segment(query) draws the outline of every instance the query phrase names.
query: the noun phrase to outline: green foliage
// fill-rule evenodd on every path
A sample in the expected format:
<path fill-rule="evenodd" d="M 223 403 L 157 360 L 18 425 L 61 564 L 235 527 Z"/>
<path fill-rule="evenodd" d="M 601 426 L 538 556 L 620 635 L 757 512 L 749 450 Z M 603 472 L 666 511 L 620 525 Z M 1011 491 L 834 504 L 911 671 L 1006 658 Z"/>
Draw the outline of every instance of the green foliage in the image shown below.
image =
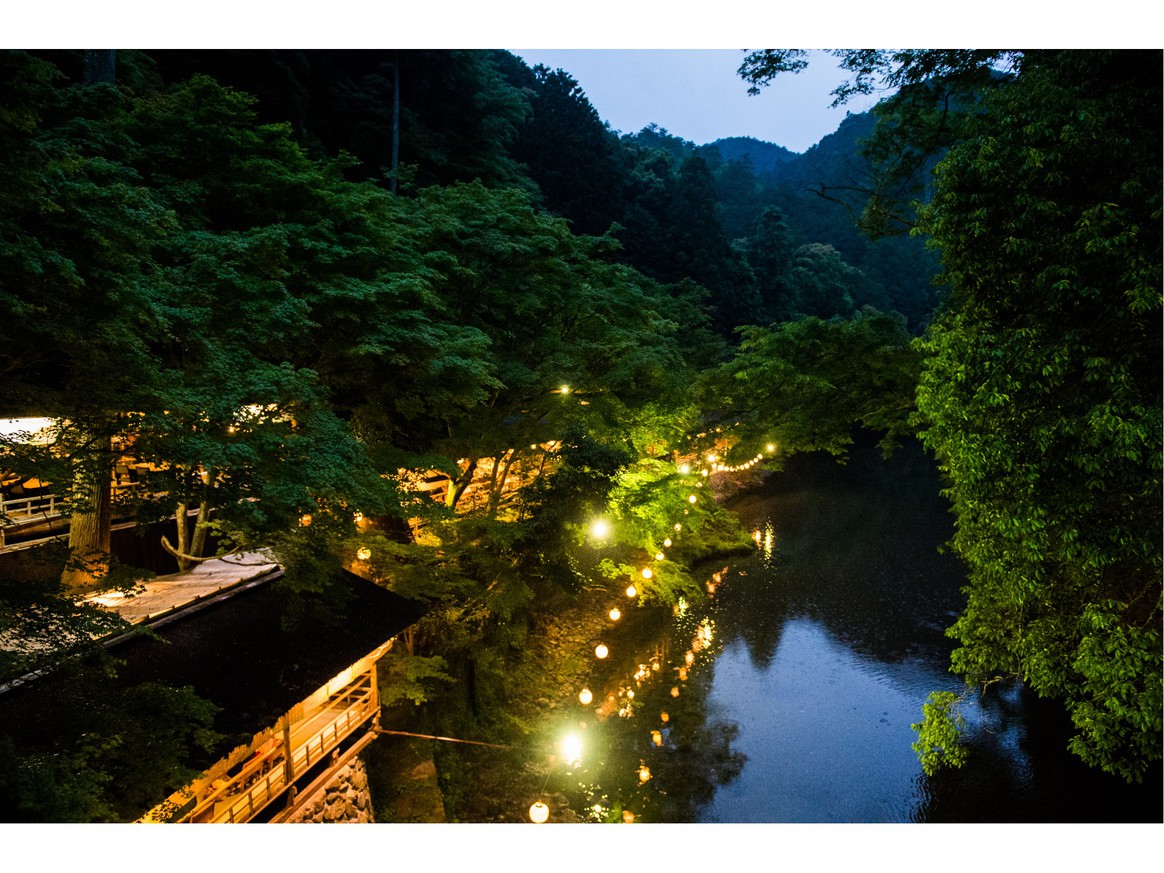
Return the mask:
<path fill-rule="evenodd" d="M 910 725 L 918 734 L 918 738 L 912 745 L 926 774 L 931 775 L 946 767 L 957 768 L 964 765 L 968 757 L 968 752 L 961 739 L 965 726 L 965 719 L 960 710 L 964 697 L 948 691 L 931 693 L 923 707 L 923 722 Z"/>
<path fill-rule="evenodd" d="M 856 424 L 882 432 L 884 448 L 910 431 L 908 424 L 920 361 L 901 320 L 867 309 L 849 319 L 822 320 L 813 316 L 767 328 L 749 327 L 741 330 L 742 340 L 735 356 L 711 375 L 702 388 L 705 402 L 740 420 L 738 446 L 732 449 L 742 461 L 764 450 L 765 444 L 775 442 L 783 453 L 823 450 L 841 456 L 851 441 L 851 427 Z"/>
<path fill-rule="evenodd" d="M 448 663 L 442 656 L 425 657 L 391 650 L 378 664 L 380 679 L 380 693 L 381 705 L 389 707 L 409 699 L 416 707 L 426 702 L 433 696 L 435 683 L 446 684 L 454 681 L 447 671 Z"/>
<path fill-rule="evenodd" d="M 937 170 L 937 193 L 922 217 L 939 247 L 952 296 L 920 347 L 926 356 L 917 396 L 921 439 L 937 453 L 958 519 L 953 545 L 969 567 L 968 605 L 949 633 L 961 642 L 952 666 L 974 684 L 999 675 L 1020 677 L 1039 694 L 1062 699 L 1079 731 L 1069 744 L 1086 762 L 1134 780 L 1160 755 L 1161 517 L 1160 132 L 1151 120 L 1161 100 L 1159 53 L 1065 52 L 1028 59 L 1019 78 L 988 95 L 966 141 L 953 148 Z"/>

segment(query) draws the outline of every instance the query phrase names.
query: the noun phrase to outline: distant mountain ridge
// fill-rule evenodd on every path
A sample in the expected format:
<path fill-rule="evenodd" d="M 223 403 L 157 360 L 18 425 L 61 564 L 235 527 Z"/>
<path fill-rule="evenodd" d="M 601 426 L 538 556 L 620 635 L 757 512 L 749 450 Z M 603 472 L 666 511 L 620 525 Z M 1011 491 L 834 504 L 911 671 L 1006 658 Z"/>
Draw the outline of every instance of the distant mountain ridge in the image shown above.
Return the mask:
<path fill-rule="evenodd" d="M 800 156 L 785 147 L 751 137 L 737 137 L 719 138 L 705 147 L 717 149 L 724 161 L 750 159 L 754 172 L 760 174 L 774 172 L 778 165 L 793 160 Z"/>

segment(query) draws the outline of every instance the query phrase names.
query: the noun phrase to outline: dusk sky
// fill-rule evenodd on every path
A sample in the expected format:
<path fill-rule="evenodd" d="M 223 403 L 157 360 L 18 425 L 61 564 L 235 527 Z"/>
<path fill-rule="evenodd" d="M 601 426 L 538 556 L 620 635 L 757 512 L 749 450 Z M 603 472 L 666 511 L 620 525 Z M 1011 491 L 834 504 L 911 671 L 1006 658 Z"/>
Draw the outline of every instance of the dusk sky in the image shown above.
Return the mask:
<path fill-rule="evenodd" d="M 808 68 L 797 75 L 783 74 L 757 96 L 748 96 L 747 85 L 736 72 L 746 53 L 739 49 L 691 50 L 652 49 L 644 50 L 613 49 L 511 50 L 532 66 L 538 63 L 570 73 L 579 83 L 599 115 L 620 133 L 634 133 L 653 122 L 679 137 L 700 144 L 731 136 L 751 136 L 802 153 L 837 128 L 848 112 L 863 112 L 876 102 L 877 96 L 852 100 L 842 108 L 830 109 L 832 89 L 844 78 L 835 58 L 823 52 L 814 52 Z"/>

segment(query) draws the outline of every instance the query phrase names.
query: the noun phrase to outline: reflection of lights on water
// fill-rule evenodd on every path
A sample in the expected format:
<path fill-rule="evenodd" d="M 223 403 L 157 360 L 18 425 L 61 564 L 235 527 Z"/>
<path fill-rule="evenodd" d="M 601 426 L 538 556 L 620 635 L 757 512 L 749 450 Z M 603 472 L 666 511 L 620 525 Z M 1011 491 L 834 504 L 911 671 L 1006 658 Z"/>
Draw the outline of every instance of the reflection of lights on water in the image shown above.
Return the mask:
<path fill-rule="evenodd" d="M 570 734 L 562 740 L 561 747 L 564 759 L 568 765 L 573 765 L 581 762 L 582 750 L 582 742 L 580 737 L 574 734 Z"/>
<path fill-rule="evenodd" d="M 583 688 L 578 695 L 580 703 L 583 705 L 588 705 L 592 702 L 593 698 L 592 692 L 587 688 Z"/>
<path fill-rule="evenodd" d="M 753 539 L 759 546 L 762 537 L 760 529 L 755 529 L 752 534 Z"/>
<path fill-rule="evenodd" d="M 683 615 L 688 611 L 689 606 L 684 597 L 680 597 L 677 604 L 677 615 Z"/>
<path fill-rule="evenodd" d="M 692 666 L 696 657 L 692 651 L 688 651 L 685 655 L 685 659 L 687 666 Z"/>
<path fill-rule="evenodd" d="M 763 549 L 767 557 L 771 557 L 773 549 L 774 537 L 774 532 L 771 524 L 770 523 L 766 525 L 764 533 Z"/>
<path fill-rule="evenodd" d="M 535 823 L 545 823 L 549 817 L 549 808 L 545 803 L 539 800 L 532 804 L 529 810 L 529 816 L 531 821 Z"/>

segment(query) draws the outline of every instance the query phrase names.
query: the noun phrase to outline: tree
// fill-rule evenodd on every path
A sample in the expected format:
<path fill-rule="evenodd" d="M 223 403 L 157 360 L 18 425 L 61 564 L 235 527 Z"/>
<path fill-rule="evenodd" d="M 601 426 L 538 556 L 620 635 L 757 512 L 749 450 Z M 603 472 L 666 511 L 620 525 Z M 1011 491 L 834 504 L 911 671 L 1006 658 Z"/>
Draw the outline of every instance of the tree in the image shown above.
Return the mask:
<path fill-rule="evenodd" d="M 938 168 L 935 199 L 922 215 L 939 248 L 953 296 L 927 335 L 918 402 L 923 441 L 935 452 L 948 478 L 958 522 L 954 545 L 969 566 L 968 604 L 949 633 L 961 642 L 952 665 L 973 684 L 1016 675 L 1041 695 L 1062 699 L 1078 731 L 1069 747 L 1089 764 L 1137 781 L 1161 754 L 1161 390 L 1160 277 L 1161 273 L 1160 58 L 1158 53 L 1066 52 L 1026 64 L 1018 79 L 985 99 L 984 114 Z"/>

